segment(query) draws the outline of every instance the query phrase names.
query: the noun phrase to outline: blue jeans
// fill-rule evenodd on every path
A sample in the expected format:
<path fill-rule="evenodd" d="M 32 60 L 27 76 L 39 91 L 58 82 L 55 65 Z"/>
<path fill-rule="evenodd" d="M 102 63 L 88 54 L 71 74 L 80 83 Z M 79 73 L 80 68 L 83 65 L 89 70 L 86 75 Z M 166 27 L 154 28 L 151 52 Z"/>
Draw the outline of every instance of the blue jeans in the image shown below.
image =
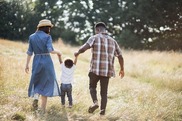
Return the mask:
<path fill-rule="evenodd" d="M 68 99 L 69 103 L 69 105 L 72 105 L 72 85 L 70 84 L 61 84 L 60 88 L 61 92 L 61 101 L 62 105 L 65 105 L 65 95 L 67 94 Z"/>
<path fill-rule="evenodd" d="M 98 101 L 97 96 L 97 89 L 96 91 L 98 81 L 100 81 L 100 89 L 101 101 L 101 105 L 100 109 L 103 110 L 107 109 L 106 108 L 107 102 L 107 93 L 108 89 L 109 77 L 99 76 L 91 72 L 90 72 L 88 76 L 89 76 L 90 80 L 89 84 L 90 94 L 93 102 Z"/>

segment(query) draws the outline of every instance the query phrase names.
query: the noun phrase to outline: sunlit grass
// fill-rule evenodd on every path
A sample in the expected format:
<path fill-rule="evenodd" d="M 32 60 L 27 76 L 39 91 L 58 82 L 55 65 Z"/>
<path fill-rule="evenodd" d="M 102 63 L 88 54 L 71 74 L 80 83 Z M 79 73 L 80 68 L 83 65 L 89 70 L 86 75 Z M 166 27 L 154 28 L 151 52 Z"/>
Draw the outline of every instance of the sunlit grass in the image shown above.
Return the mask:
<path fill-rule="evenodd" d="M 177 91 L 182 91 L 182 64 L 181 57 L 182 59 L 182 54 L 177 52 L 159 52 L 155 51 L 153 52 L 143 51 L 139 51 L 141 52 L 134 51 L 128 56 L 132 56 L 127 63 L 128 63 L 128 68 L 126 67 L 127 70 L 129 75 L 134 78 L 138 79 L 140 81 L 148 83 L 152 83 L 153 85 L 158 87 L 161 88 L 165 88 Z"/>
<path fill-rule="evenodd" d="M 75 73 L 75 80 L 73 86 L 73 100 L 74 105 L 72 109 L 62 107 L 60 101 L 60 97 L 48 98 L 47 112 L 44 117 L 35 114 L 31 109 L 32 99 L 27 97 L 27 91 L 31 74 L 25 74 L 24 70 L 26 59 L 26 53 L 28 45 L 27 43 L 15 42 L 0 39 L 0 120 L 7 121 L 14 119 L 30 121 L 60 121 L 103 121 L 181 121 L 182 117 L 182 60 L 181 62 L 182 54 L 177 52 L 137 51 L 123 50 L 123 54 L 125 61 L 125 76 L 122 80 L 118 75 L 119 66 L 116 59 L 115 65 L 116 73 L 116 77 L 110 79 L 108 97 L 108 102 L 106 116 L 102 117 L 99 116 L 99 110 L 97 110 L 92 114 L 87 113 L 88 108 L 92 103 L 89 93 L 88 83 L 88 75 L 90 56 L 90 50 L 79 56 L 77 66 Z M 79 47 L 73 47 L 69 45 L 65 45 L 62 41 L 54 42 L 54 47 L 62 52 L 63 58 L 68 57 L 74 58 L 73 54 Z M 60 65 L 56 55 L 51 55 L 54 63 L 57 79 L 60 84 Z M 98 96 L 100 102 L 100 88 L 98 83 Z"/>

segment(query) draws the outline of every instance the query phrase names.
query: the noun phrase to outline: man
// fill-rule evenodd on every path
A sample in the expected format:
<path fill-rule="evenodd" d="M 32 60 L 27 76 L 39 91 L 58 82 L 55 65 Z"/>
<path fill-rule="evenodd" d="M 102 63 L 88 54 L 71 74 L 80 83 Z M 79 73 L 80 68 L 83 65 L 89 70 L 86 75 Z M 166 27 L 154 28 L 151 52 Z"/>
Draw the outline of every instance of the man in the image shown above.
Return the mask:
<path fill-rule="evenodd" d="M 108 85 L 110 77 L 115 76 L 114 67 L 114 60 L 115 56 L 117 57 L 120 65 L 120 70 L 119 74 L 123 79 L 124 75 L 124 61 L 122 55 L 121 50 L 119 46 L 115 40 L 109 36 L 106 32 L 106 27 L 105 23 L 101 22 L 100 22 L 95 25 L 95 32 L 96 34 L 90 37 L 84 45 L 76 52 L 75 51 L 75 56 L 77 56 L 82 53 L 86 51 L 88 49 L 92 48 L 92 56 L 90 66 L 90 70 L 88 75 L 89 77 L 89 84 L 90 94 L 94 104 L 93 105 L 89 107 L 88 111 L 89 113 L 93 113 L 99 106 L 98 104 L 97 93 L 96 86 L 97 88 L 97 82 L 100 81 L 101 92 L 100 90 L 101 100 L 100 115 L 105 115 L 105 113 L 107 102 L 107 97 Z"/>

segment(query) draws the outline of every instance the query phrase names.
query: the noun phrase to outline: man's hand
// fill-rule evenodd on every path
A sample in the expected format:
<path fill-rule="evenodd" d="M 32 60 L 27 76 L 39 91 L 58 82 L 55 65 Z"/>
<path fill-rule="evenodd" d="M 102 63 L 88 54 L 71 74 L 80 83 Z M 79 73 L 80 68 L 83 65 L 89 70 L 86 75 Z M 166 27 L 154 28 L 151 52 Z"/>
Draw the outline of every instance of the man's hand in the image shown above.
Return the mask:
<path fill-rule="evenodd" d="M 120 70 L 119 75 L 122 79 L 124 76 L 124 71 L 122 70 Z"/>
<path fill-rule="evenodd" d="M 74 53 L 75 58 L 76 57 L 80 54 L 85 52 L 86 50 L 91 48 L 89 44 L 86 43 L 80 47 L 78 51 Z"/>
<path fill-rule="evenodd" d="M 75 52 L 74 55 L 76 57 L 80 54 L 77 52 Z"/>

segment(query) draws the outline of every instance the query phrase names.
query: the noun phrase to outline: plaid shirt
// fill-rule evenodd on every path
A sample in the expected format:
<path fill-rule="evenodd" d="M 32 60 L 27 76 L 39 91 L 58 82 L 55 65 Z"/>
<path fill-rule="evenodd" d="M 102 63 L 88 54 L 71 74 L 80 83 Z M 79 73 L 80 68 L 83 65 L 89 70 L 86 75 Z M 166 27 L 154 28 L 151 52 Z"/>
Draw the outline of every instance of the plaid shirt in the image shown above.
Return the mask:
<path fill-rule="evenodd" d="M 90 37 L 87 41 L 86 43 L 89 44 L 92 49 L 92 56 L 90 68 L 90 72 L 92 72 L 96 74 L 97 75 L 101 76 L 110 77 L 115 76 L 114 65 L 114 58 L 122 54 L 119 46 L 115 40 L 106 34 L 101 34 L 101 33 Z"/>

